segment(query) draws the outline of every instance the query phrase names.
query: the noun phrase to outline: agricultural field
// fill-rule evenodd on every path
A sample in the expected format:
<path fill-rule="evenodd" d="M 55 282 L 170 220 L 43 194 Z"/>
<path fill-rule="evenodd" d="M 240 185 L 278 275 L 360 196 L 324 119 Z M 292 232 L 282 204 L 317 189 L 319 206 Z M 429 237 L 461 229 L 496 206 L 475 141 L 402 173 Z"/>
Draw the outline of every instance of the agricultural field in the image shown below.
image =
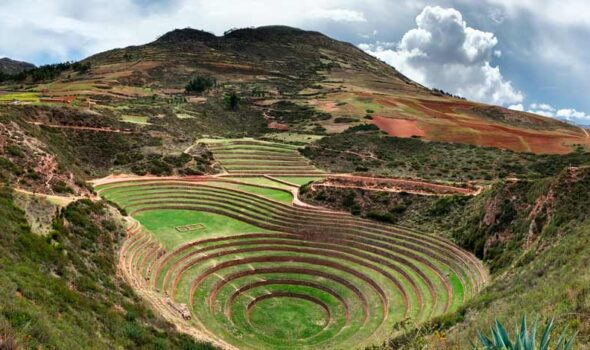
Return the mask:
<path fill-rule="evenodd" d="M 149 118 L 146 116 L 125 115 L 124 115 L 121 117 L 121 121 L 128 123 L 130 123 L 142 125 L 147 125 L 151 124 L 148 121 Z"/>
<path fill-rule="evenodd" d="M 420 323 L 455 310 L 483 288 L 488 279 L 487 271 L 474 256 L 441 237 L 354 217 L 346 213 L 294 204 L 292 194 L 297 184 L 317 179 L 313 177 L 261 177 L 246 177 L 115 178 L 97 183 L 96 190 L 101 197 L 115 203 L 131 217 L 126 240 L 120 250 L 122 269 L 136 287 L 158 297 L 160 306 L 182 318 L 187 325 L 202 332 L 204 337 L 226 348 L 255 349 L 328 349 L 361 347 L 381 343 L 390 336 L 393 325 L 408 318 Z M 228 150 L 235 146 L 228 142 L 222 148 Z"/>
<path fill-rule="evenodd" d="M 323 172 L 311 165 L 308 160 L 299 153 L 297 146 L 283 143 L 278 143 L 248 139 L 204 139 L 197 142 L 206 144 L 208 148 L 213 154 L 215 158 L 228 173 L 232 175 L 257 175 L 261 174 L 275 176 L 301 176 L 306 177 L 321 176 Z"/>
<path fill-rule="evenodd" d="M 401 93 L 394 83 L 389 86 L 375 83 L 373 76 L 361 74 L 351 77 L 348 73 L 332 71 L 328 76 L 330 82 L 322 84 L 327 93 L 299 101 L 304 106 L 310 106 L 321 112 L 352 119 L 338 128 L 331 119 L 319 123 L 330 133 L 340 133 L 349 126 L 359 125 L 353 119 L 364 118 L 391 136 L 404 137 L 418 136 L 426 140 L 494 147 L 520 152 L 529 152 L 539 154 L 566 154 L 572 151 L 576 145 L 581 145 L 586 149 L 590 149 L 590 139 L 581 128 L 557 120 L 528 113 L 518 112 L 458 99 L 432 95 L 428 96 L 410 89 Z"/>
<path fill-rule="evenodd" d="M 35 92 L 0 92 L 0 104 L 10 103 L 16 101 L 28 103 L 35 103 L 39 102 L 39 93 Z"/>

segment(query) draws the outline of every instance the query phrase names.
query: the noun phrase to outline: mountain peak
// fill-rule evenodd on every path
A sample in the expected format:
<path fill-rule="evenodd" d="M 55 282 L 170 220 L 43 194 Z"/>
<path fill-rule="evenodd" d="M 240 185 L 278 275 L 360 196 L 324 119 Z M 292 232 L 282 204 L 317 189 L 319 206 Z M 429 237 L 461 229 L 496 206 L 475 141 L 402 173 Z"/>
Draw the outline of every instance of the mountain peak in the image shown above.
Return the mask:
<path fill-rule="evenodd" d="M 225 32 L 224 38 L 230 38 L 244 40 L 260 41 L 265 40 L 272 40 L 297 37 L 306 36 L 323 36 L 320 33 L 282 25 L 270 25 L 268 26 L 264 26 L 252 28 L 247 28 L 231 29 Z"/>
<path fill-rule="evenodd" d="M 200 41 L 204 42 L 214 40 L 217 38 L 214 34 L 201 30 L 190 28 L 186 28 L 182 29 L 176 29 L 169 32 L 163 35 L 156 40 L 156 42 L 163 42 L 170 43 L 192 41 Z"/>

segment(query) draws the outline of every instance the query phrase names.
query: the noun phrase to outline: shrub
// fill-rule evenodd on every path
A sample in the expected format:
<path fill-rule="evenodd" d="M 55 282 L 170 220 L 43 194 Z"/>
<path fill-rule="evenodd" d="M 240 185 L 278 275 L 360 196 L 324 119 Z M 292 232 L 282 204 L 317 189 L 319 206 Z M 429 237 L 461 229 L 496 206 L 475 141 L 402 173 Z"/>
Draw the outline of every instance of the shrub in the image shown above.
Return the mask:
<path fill-rule="evenodd" d="M 57 193 L 74 193 L 74 190 L 70 187 L 63 181 L 58 181 L 52 185 L 52 190 Z"/>
<path fill-rule="evenodd" d="M 10 145 L 5 148 L 6 153 L 13 156 L 21 158 L 23 158 L 25 155 L 24 151 L 19 147 L 15 145 Z"/>
<path fill-rule="evenodd" d="M 215 86 L 216 86 L 216 79 L 211 77 L 207 77 L 199 76 L 195 78 L 194 78 L 185 86 L 185 90 L 188 92 L 194 92 L 201 93 Z"/>
<path fill-rule="evenodd" d="M 521 320 L 520 330 L 515 331 L 514 339 L 510 339 L 509 335 L 505 328 L 500 321 L 496 320 L 494 325 L 491 329 L 491 339 L 479 332 L 478 333 L 478 340 L 482 347 L 474 346 L 474 350 L 482 349 L 487 350 L 547 350 L 551 349 L 558 350 L 569 350 L 573 348 L 576 333 L 567 340 L 564 333 L 560 336 L 554 346 L 550 347 L 551 343 L 551 335 L 554 325 L 553 320 L 550 320 L 545 327 L 541 335 L 539 344 L 537 347 L 537 321 L 534 322 L 529 330 L 526 319 L 524 315 Z"/>
<path fill-rule="evenodd" d="M 370 211 L 367 213 L 367 217 L 371 219 L 383 222 L 390 223 L 396 223 L 397 221 L 394 215 L 390 213 L 386 212 L 378 211 Z"/>
<path fill-rule="evenodd" d="M 358 120 L 357 118 L 349 117 L 338 117 L 334 119 L 334 123 L 348 123 L 357 122 Z"/>
<path fill-rule="evenodd" d="M 231 110 L 237 110 L 240 100 L 240 98 L 235 91 L 230 93 L 225 95 L 224 100 L 224 102 L 227 108 Z"/>

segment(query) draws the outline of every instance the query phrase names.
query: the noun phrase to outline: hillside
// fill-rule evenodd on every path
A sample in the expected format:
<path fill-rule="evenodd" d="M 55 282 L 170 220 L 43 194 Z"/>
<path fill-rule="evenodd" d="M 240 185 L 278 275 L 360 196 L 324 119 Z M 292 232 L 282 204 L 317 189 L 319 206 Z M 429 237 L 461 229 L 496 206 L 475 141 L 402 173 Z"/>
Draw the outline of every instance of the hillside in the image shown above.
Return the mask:
<path fill-rule="evenodd" d="M 464 143 L 538 153 L 568 153 L 572 144 L 590 145 L 590 140 L 582 130 L 554 119 L 456 99 L 426 89 L 412 82 L 391 67 L 371 57 L 352 45 L 333 40 L 321 34 L 284 27 L 264 27 L 232 31 L 221 37 L 190 29 L 176 30 L 147 45 L 112 51 L 94 56 L 87 60 L 107 69 L 98 71 L 106 76 L 126 74 L 132 85 L 135 78 L 145 85 L 179 89 L 193 74 L 215 75 L 219 82 L 235 84 L 242 92 L 255 89 L 265 95 L 256 97 L 256 104 L 262 106 L 273 121 L 286 124 L 296 131 L 323 130 L 329 133 L 340 132 L 349 126 L 368 121 L 393 136 L 408 137 L 415 135 L 429 140 Z M 319 118 L 315 122 L 316 129 L 297 119 L 284 116 L 277 102 L 282 100 L 330 114 L 333 118 Z"/>
<path fill-rule="evenodd" d="M 30 63 L 13 60 L 9 58 L 5 57 L 6 58 L 0 58 L 0 74 L 16 74 L 35 68 L 35 65 Z"/>
<path fill-rule="evenodd" d="M 157 115 L 169 115 L 175 117 L 197 116 L 216 106 L 226 93 L 236 91 L 244 103 L 242 114 L 249 113 L 249 123 L 265 123 L 270 129 L 287 130 L 300 135 L 316 135 L 338 133 L 353 125 L 371 123 L 393 136 L 405 137 L 416 136 L 429 140 L 487 146 L 534 153 L 568 153 L 576 143 L 588 147 L 590 139 L 582 129 L 554 119 L 453 98 L 425 88 L 409 80 L 394 69 L 349 44 L 337 41 L 320 34 L 287 27 L 276 26 L 233 30 L 220 37 L 193 29 L 173 30 L 149 44 L 112 50 L 92 56 L 83 61 L 90 69 L 74 69 L 73 73 L 64 72 L 49 84 L 35 84 L 32 90 L 55 97 L 77 96 L 79 100 L 90 99 L 92 109 L 128 105 L 132 114 L 158 124 Z M 191 79 L 198 76 L 213 77 L 217 83 L 215 88 L 170 108 L 165 102 L 174 99 Z M 151 98 L 154 102 L 149 110 L 140 110 L 138 98 Z M 123 120 L 126 113 L 119 109 L 109 109 Z"/>
<path fill-rule="evenodd" d="M 590 322 L 586 316 L 590 298 L 586 277 L 590 167 L 590 139 L 583 129 L 554 119 L 463 100 L 422 86 L 357 48 L 319 33 L 281 26 L 229 30 L 222 36 L 192 29 L 176 29 L 147 44 L 110 50 L 84 59 L 0 75 L 0 213 L 5 219 L 0 230 L 0 284 L 8 286 L 0 291 L 0 349 L 146 348 L 151 349 L 462 349 L 470 346 L 478 329 L 487 329 L 496 317 L 513 327 L 522 312 L 543 321 L 554 316 L 557 325 L 578 332 L 581 349 L 590 346 Z"/>

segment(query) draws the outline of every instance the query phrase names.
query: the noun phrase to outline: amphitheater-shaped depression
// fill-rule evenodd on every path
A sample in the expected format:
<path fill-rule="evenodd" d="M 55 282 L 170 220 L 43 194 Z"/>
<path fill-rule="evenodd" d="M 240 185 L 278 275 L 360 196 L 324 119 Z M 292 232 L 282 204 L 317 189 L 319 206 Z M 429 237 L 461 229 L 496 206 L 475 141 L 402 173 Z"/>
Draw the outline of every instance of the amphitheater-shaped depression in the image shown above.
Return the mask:
<path fill-rule="evenodd" d="M 344 213 L 292 204 L 292 187 L 287 184 L 297 179 L 276 179 L 260 177 L 196 177 L 186 178 L 117 180 L 97 186 L 99 194 L 123 207 L 133 219 L 121 252 L 124 268 L 142 287 L 156 292 L 194 327 L 220 343 L 243 349 L 287 349 L 354 348 L 381 342 L 390 335 L 393 324 L 406 318 L 421 322 L 454 310 L 482 288 L 488 276 L 476 258 L 443 238 L 399 227 L 372 222 Z"/>

